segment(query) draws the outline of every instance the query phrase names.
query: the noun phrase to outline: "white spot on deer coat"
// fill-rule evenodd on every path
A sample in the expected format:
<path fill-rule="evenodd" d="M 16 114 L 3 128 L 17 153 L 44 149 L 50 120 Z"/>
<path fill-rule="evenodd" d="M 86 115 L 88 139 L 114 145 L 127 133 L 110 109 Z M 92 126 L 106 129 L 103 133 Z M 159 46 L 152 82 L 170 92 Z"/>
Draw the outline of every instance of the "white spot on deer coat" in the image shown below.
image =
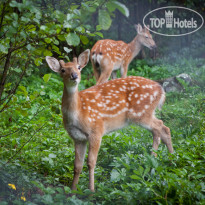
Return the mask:
<path fill-rule="evenodd" d="M 150 106 L 149 105 L 145 105 L 145 109 L 148 109 Z"/>

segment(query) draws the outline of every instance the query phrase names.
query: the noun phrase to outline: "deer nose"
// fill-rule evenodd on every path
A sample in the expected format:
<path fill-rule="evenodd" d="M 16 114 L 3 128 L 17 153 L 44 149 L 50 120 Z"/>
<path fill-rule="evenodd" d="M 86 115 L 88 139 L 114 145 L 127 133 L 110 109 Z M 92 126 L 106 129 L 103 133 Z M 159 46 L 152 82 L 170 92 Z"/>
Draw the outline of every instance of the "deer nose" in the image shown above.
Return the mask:
<path fill-rule="evenodd" d="M 155 49 L 158 47 L 155 45 L 154 45 L 150 48 Z"/>
<path fill-rule="evenodd" d="M 76 80 L 78 78 L 78 74 L 76 73 L 71 73 L 71 80 Z"/>

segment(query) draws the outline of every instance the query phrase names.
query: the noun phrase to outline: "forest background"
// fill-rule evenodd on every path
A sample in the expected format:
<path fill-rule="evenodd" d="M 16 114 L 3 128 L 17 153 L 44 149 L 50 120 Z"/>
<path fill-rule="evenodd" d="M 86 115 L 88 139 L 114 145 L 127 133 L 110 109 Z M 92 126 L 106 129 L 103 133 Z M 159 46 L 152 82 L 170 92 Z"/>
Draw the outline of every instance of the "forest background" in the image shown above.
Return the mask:
<path fill-rule="evenodd" d="M 188 74 L 192 80 L 191 84 L 181 81 L 184 90 L 167 93 L 167 99 L 162 110 L 157 114 L 171 130 L 175 153 L 172 155 L 168 154 L 166 147 L 161 145 L 156 159 L 150 155 L 152 142 L 150 133 L 141 128 L 132 126 L 105 136 L 104 135 L 95 172 L 96 180 L 96 193 L 91 195 L 88 189 L 88 170 L 85 164 L 76 195 L 70 196 L 70 188 L 73 172 L 74 149 L 72 140 L 68 136 L 62 125 L 61 100 L 63 88 L 62 79 L 49 69 L 45 61 L 45 56 L 51 56 L 68 61 L 72 60 L 73 56 L 77 56 L 84 50 L 92 47 L 97 40 L 107 38 L 129 42 L 137 35 L 133 24 L 142 24 L 143 17 L 151 10 L 165 6 L 181 6 L 193 9 L 205 17 L 205 2 L 201 0 L 143 0 L 121 0 L 117 1 L 109 0 L 80 1 L 76 0 L 1 0 L 0 5 L 0 186 L 0 204 L 146 204 L 205 204 L 205 187 L 204 183 L 205 173 L 205 168 L 203 164 L 205 160 L 204 146 L 205 138 L 205 94 L 204 90 L 205 82 L 205 30 L 204 26 L 194 34 L 178 37 L 169 37 L 152 34 L 158 48 L 153 51 L 144 48 L 129 66 L 128 75 L 142 76 L 155 80 L 167 79 L 182 73 Z M 82 79 L 79 90 L 95 85 L 91 63 L 82 72 Z"/>

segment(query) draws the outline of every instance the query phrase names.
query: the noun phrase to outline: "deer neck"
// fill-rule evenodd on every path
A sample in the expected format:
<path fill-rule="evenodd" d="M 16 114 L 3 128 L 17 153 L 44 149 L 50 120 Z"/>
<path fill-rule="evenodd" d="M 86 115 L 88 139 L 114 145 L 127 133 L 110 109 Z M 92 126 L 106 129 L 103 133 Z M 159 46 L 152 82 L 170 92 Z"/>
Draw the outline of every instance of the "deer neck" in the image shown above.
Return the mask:
<path fill-rule="evenodd" d="M 64 88 L 62 102 L 62 109 L 63 115 L 65 115 L 69 117 L 70 118 L 77 116 L 80 100 L 79 102 L 78 86 L 72 86 L 66 85 L 64 82 Z"/>
<path fill-rule="evenodd" d="M 134 41 L 131 41 L 128 45 L 131 51 L 132 55 L 131 56 L 131 60 L 137 56 L 140 51 L 142 47 L 142 45 L 139 40 L 139 36 L 138 35 L 132 40 Z"/>

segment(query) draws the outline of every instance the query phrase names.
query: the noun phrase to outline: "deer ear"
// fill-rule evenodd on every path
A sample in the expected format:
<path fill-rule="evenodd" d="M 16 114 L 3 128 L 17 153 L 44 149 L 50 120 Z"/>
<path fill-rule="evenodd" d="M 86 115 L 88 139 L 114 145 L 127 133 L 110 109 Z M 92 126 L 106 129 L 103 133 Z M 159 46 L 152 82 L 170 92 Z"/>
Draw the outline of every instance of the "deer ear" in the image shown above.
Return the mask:
<path fill-rule="evenodd" d="M 79 55 L 78 59 L 78 63 L 81 69 L 85 67 L 89 61 L 90 51 L 89 49 L 85 50 L 84 52 Z"/>
<path fill-rule="evenodd" d="M 142 32 L 142 26 L 139 24 L 134 26 L 136 27 L 135 28 L 138 34 L 141 34 Z"/>
<path fill-rule="evenodd" d="M 74 57 L 73 60 L 74 63 L 77 63 L 77 57 Z"/>
<path fill-rule="evenodd" d="M 61 68 L 60 64 L 58 60 L 52 57 L 48 56 L 46 56 L 46 60 L 50 68 L 55 72 L 60 72 L 60 68 Z"/>
<path fill-rule="evenodd" d="M 148 25 L 144 25 L 145 30 L 148 31 L 149 31 L 150 26 Z"/>

